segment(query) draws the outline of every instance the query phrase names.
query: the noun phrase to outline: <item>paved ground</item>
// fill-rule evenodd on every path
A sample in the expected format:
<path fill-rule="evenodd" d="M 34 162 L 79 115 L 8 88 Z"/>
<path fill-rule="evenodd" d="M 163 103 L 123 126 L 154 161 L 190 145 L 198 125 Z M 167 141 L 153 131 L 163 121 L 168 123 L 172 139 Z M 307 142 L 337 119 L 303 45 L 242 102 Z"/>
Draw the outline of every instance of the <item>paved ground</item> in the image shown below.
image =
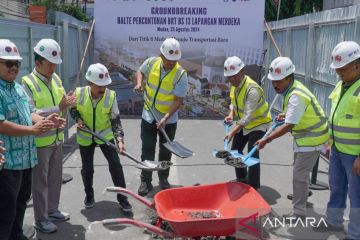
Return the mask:
<path fill-rule="evenodd" d="M 47 235 L 38 233 L 35 239 L 49 240 L 118 239 L 153 239 L 140 229 L 129 227 L 106 228 L 96 221 L 110 218 L 129 217 L 136 219 L 145 220 L 145 208 L 133 200 L 134 215 L 128 216 L 124 215 L 118 207 L 115 194 L 103 192 L 106 186 L 113 186 L 106 161 L 102 155 L 100 149 L 96 149 L 94 184 L 96 204 L 93 209 L 87 210 L 83 209 L 84 192 L 80 173 L 81 163 L 79 152 L 74 143 L 72 147 L 67 147 L 64 168 L 64 172 L 73 175 L 73 181 L 63 185 L 61 199 L 61 210 L 71 214 L 71 219 L 67 222 L 57 224 L 59 228 L 57 233 Z M 221 160 L 212 157 L 212 149 L 221 149 L 223 145 L 222 140 L 224 133 L 224 129 L 219 120 L 180 120 L 176 140 L 193 150 L 197 155 L 187 159 L 173 158 L 174 165 L 171 169 L 169 181 L 176 186 L 190 186 L 196 184 L 206 184 L 229 181 L 235 178 L 234 168 L 223 164 Z M 292 191 L 292 140 L 291 136 L 287 135 L 280 139 L 272 142 L 261 154 L 262 163 L 261 167 L 262 173 L 261 178 L 262 186 L 259 192 L 263 197 L 273 208 L 276 213 L 281 214 L 288 212 L 291 208 L 291 203 L 285 196 Z M 343 235 L 328 233 L 324 235 L 314 235 L 309 228 L 302 229 L 294 228 L 284 228 L 280 227 L 270 235 L 272 239 L 337 239 Z M 140 120 L 125 119 L 123 123 L 125 130 L 127 151 L 139 158 L 141 145 L 140 136 Z M 136 192 L 140 182 L 139 177 L 140 171 L 134 167 L 133 161 L 121 156 L 121 161 L 123 165 L 128 189 Z M 328 199 L 329 191 L 324 191 L 314 191 L 314 195 L 309 200 L 309 212 L 323 214 Z M 328 167 L 324 161 L 320 161 L 318 180 L 327 182 L 327 173 Z M 33 224 L 33 213 L 32 202 L 30 202 L 25 218 L 25 224 Z M 155 173 L 153 182 L 156 186 L 158 181 Z M 155 186 L 155 191 L 160 189 Z"/>

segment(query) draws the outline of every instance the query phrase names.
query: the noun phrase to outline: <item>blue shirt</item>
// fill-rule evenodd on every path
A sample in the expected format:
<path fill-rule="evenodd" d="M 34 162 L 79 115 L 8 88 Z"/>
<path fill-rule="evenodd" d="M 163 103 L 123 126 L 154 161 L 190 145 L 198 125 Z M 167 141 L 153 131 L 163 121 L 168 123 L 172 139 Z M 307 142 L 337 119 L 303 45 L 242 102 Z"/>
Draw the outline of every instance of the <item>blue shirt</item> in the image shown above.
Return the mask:
<path fill-rule="evenodd" d="M 177 84 L 176 83 L 175 87 L 173 91 L 173 94 L 178 97 L 183 98 L 186 96 L 188 89 L 188 79 L 186 71 L 181 77 Z M 148 79 L 149 74 L 151 70 L 149 66 L 148 62 L 155 58 L 156 57 L 151 57 L 153 58 L 149 58 L 140 66 L 139 71 L 143 73 L 144 74 L 146 79 Z M 144 108 L 143 107 L 142 118 L 147 122 L 151 123 L 155 120 L 154 119 L 150 112 Z M 178 119 L 178 111 L 176 111 L 167 121 L 168 124 L 176 123 Z M 160 120 L 165 114 L 161 113 L 154 108 L 153 109 L 158 120 Z M 169 72 L 164 70 L 162 63 L 161 64 L 160 73 L 161 73 L 160 77 L 161 79 Z"/>
<path fill-rule="evenodd" d="M 7 82 L 1 79 L 0 80 L 0 121 L 7 121 L 22 125 L 32 126 L 32 121 L 31 114 L 33 110 L 30 106 L 25 92 L 21 85 L 15 82 Z M 5 155 L 5 162 L 3 166 L 4 169 L 17 170 L 22 170 L 32 168 L 37 164 L 37 154 L 34 136 L 9 136 L 0 134 L 0 140 L 2 140 L 6 149 Z"/>

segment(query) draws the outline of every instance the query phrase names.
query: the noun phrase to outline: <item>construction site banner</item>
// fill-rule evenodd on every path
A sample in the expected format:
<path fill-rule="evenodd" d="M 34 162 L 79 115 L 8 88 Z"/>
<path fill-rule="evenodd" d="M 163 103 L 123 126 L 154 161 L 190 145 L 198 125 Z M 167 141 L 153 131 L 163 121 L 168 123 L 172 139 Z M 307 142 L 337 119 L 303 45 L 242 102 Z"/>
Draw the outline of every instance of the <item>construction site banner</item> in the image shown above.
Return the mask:
<path fill-rule="evenodd" d="M 195 116 L 215 117 L 229 113 L 229 85 L 223 75 L 223 63 L 228 56 L 239 56 L 247 66 L 246 71 L 256 79 L 263 59 L 263 28 L 265 0 L 125 0 L 111 0 L 107 1 L 95 1 L 95 60 L 108 66 L 113 82 L 111 88 L 117 91 L 118 102 L 122 114 L 140 114 L 142 107 L 141 99 L 132 93 L 134 85 L 132 81 L 133 75 L 146 58 L 154 56 L 158 56 L 161 43 L 168 37 L 174 37 L 181 43 L 182 57 L 180 64 L 188 71 L 189 85 L 188 96 L 180 112 L 181 116 Z"/>

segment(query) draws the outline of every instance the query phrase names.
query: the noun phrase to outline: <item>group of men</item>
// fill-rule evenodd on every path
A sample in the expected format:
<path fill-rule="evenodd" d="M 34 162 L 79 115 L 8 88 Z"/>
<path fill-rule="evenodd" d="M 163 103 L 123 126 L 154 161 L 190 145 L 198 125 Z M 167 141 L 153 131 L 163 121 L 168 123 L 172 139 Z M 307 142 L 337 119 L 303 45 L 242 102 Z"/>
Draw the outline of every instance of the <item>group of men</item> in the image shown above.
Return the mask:
<path fill-rule="evenodd" d="M 283 216 L 286 221 L 301 219 L 305 220 L 306 214 L 306 204 L 309 193 L 309 174 L 313 168 L 321 152 L 326 149 L 326 155 L 330 156 L 329 173 L 330 197 L 327 207 L 326 215 L 327 221 L 313 229 L 318 232 L 333 231 L 344 231 L 343 219 L 347 196 L 349 193 L 350 203 L 350 219 L 346 239 L 360 239 L 360 116 L 360 47 L 355 41 L 345 41 L 338 44 L 333 50 L 331 68 L 333 68 L 341 79 L 329 97 L 331 101 L 331 110 L 329 118 L 325 114 L 313 93 L 299 81 L 295 79 L 295 66 L 289 57 L 278 57 L 271 62 L 267 76 L 276 92 L 284 97 L 282 112 L 275 119 L 284 123 L 267 136 L 263 137 L 271 119 L 268 105 L 265 100 L 263 90 L 244 71 L 244 64 L 239 57 L 229 57 L 224 64 L 224 75 L 231 83 L 230 97 L 231 101 L 230 113 L 225 119 L 226 123 L 233 121 L 234 116 L 239 117 L 236 126 L 226 137 L 229 141 L 233 140 L 232 149 L 241 152 L 248 143 L 248 152 L 255 144 L 260 149 L 273 140 L 289 132 L 291 133 L 294 139 L 293 147 L 294 155 L 293 180 L 293 211 Z M 236 176 L 238 181 L 247 183 L 256 189 L 260 187 L 260 164 L 251 167 L 236 169 Z M 253 155 L 258 158 L 260 154 Z"/>
<path fill-rule="evenodd" d="M 94 158 L 95 147 L 99 146 L 108 162 L 111 176 L 115 186 L 126 187 L 125 178 L 118 154 L 125 151 L 124 135 L 115 93 L 106 87 L 112 82 L 107 68 L 99 63 L 90 65 L 85 76 L 88 81 L 88 86 L 76 88 L 74 92 L 65 93 L 61 80 L 55 72 L 56 66 L 62 62 L 58 43 L 51 39 L 41 39 L 34 48 L 35 69 L 21 79 L 22 86 L 15 82 L 21 64 L 19 51 L 13 42 L 0 38 L 0 139 L 4 146 L 0 148 L 1 155 L 0 188 L 0 239 L 26 239 L 21 229 L 27 202 L 32 191 L 34 205 L 35 229 L 48 234 L 57 230 L 56 221 L 65 221 L 70 218 L 69 214 L 59 211 L 59 204 L 62 175 L 62 155 L 63 129 L 66 123 L 64 117 L 68 109 L 78 124 L 77 136 L 82 162 L 81 172 L 85 193 L 84 207 L 93 208 L 95 203 L 93 186 Z M 341 79 L 330 96 L 333 105 L 328 119 L 315 97 L 302 83 L 294 78 L 295 66 L 288 57 L 278 57 L 271 62 L 268 75 L 276 92 L 284 96 L 283 113 L 276 118 L 284 123 L 264 139 L 263 137 L 272 121 L 269 106 L 265 99 L 265 94 L 261 87 L 244 72 L 245 65 L 239 57 L 229 57 L 224 64 L 224 75 L 231 84 L 230 94 L 231 102 L 230 112 L 224 120 L 229 123 L 236 120 L 236 126 L 226 137 L 232 144 L 232 149 L 242 152 L 247 143 L 249 149 L 257 143 L 261 150 L 266 144 L 288 132 L 294 136 L 293 211 L 284 217 L 304 218 L 306 214 L 306 205 L 309 189 L 309 174 L 323 149 L 327 146 L 330 153 L 330 165 L 329 172 L 330 194 L 327 211 L 327 225 L 314 230 L 343 230 L 343 217 L 348 191 L 351 205 L 348 239 L 359 239 L 360 176 L 360 47 L 357 43 L 348 41 L 339 43 L 334 49 L 331 67 L 335 69 Z M 147 103 L 143 110 L 141 126 L 142 160 L 154 160 L 157 138 L 159 134 L 159 161 L 171 161 L 171 152 L 163 146 L 167 139 L 157 130 L 162 127 L 172 141 L 175 136 L 179 109 L 187 92 L 188 82 L 186 71 L 180 66 L 181 52 L 179 41 L 169 37 L 160 46 L 160 56 L 148 58 L 140 67 L 135 76 L 136 82 L 135 90 L 144 92 L 144 99 Z M 260 163 L 249 168 L 236 168 L 236 181 L 244 182 L 256 189 L 260 188 Z M 145 197 L 153 188 L 151 171 L 142 171 L 138 193 Z M 169 169 L 158 172 L 160 189 L 166 189 L 172 187 L 168 181 Z M 101 135 L 107 140 L 116 144 L 119 149 L 115 150 L 84 130 L 85 128 Z M 118 194 L 117 198 L 122 211 L 129 212 L 132 208 L 126 197 Z M 258 151 L 254 156 L 259 157 Z"/>
<path fill-rule="evenodd" d="M 55 72 L 57 65 L 62 64 L 61 49 L 57 42 L 51 39 L 41 39 L 34 48 L 35 67 L 32 72 L 21 78 L 21 85 L 15 81 L 20 69 L 22 59 L 16 45 L 8 39 L 0 39 L 0 140 L 3 145 L 0 149 L 1 154 L 0 163 L 1 168 L 0 173 L 0 240 L 12 240 L 27 239 L 23 234 L 22 227 L 26 206 L 31 194 L 33 198 L 34 214 L 34 228 L 43 233 L 52 233 L 58 230 L 55 221 L 66 221 L 70 219 L 70 215 L 59 210 L 60 195 L 62 180 L 62 160 L 63 130 L 66 124 L 65 115 L 67 110 L 71 108 L 71 114 L 79 123 L 79 127 L 88 127 L 92 130 L 103 135 L 108 140 L 117 141 L 120 153 L 124 151 L 123 134 L 115 92 L 105 88 L 111 81 L 108 71 L 102 64 L 92 64 L 86 74 L 86 79 L 90 82 L 88 87 L 76 88 L 75 92 L 66 93 L 60 78 Z M 83 179 L 86 196 L 84 204 L 87 209 L 94 206 L 94 195 L 92 187 L 94 146 L 99 142 L 78 130 L 77 137 L 83 164 L 81 172 Z M 109 163 L 109 169 L 115 186 L 126 187 L 121 164 L 116 150 L 107 148 L 101 141 L 100 147 Z M 131 206 L 125 197 L 118 195 L 119 204 L 123 211 L 131 211 Z"/>

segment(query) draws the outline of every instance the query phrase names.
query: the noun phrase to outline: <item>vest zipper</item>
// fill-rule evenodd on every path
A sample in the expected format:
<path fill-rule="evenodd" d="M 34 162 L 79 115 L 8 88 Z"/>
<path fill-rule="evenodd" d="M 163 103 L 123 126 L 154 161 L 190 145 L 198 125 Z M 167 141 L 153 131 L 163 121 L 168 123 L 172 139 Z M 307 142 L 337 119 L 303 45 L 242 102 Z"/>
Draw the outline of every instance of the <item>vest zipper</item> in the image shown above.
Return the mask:
<path fill-rule="evenodd" d="M 342 90 L 343 86 L 341 86 L 341 88 L 340 95 L 341 93 L 339 100 L 334 110 L 331 121 L 332 124 L 331 125 L 332 136 L 335 138 L 334 133 L 334 119 L 335 113 L 343 97 L 348 91 L 349 89 L 345 92 L 342 94 L 341 95 Z M 338 147 L 337 149 L 335 141 L 333 138 L 333 143 L 337 151 L 338 151 Z"/>
<path fill-rule="evenodd" d="M 53 105 L 56 106 L 55 100 L 53 94 L 48 85 L 43 82 L 39 77 L 34 74 L 47 88 L 49 91 L 52 98 Z M 56 142 L 58 138 L 58 133 L 59 135 L 58 131 L 59 131 L 57 127 L 56 130 L 56 137 L 54 142 L 50 144 L 48 145 L 50 145 Z M 49 82 L 50 86 L 52 83 L 52 79 L 53 81 L 52 77 L 51 80 Z M 60 107 L 59 110 L 60 112 Z M 52 87 L 51 89 L 53 89 Z"/>
<path fill-rule="evenodd" d="M 92 103 L 93 107 L 93 131 L 96 132 L 96 127 L 95 129 L 96 123 L 95 125 L 96 117 L 96 109 L 98 104 L 102 99 L 105 95 L 107 90 L 105 90 L 104 95 L 99 99 L 100 100 L 96 102 L 95 107 Z M 96 142 L 95 139 L 94 135 L 93 137 L 92 135 L 92 141 L 93 143 Z M 92 101 L 91 95 L 90 92 L 90 88 L 88 92 L 89 93 L 91 101 Z"/>
<path fill-rule="evenodd" d="M 160 70 L 159 79 L 159 84 L 155 93 L 153 102 L 151 106 L 152 108 L 155 104 L 156 98 L 158 94 L 159 90 L 163 80 L 172 70 L 172 69 L 167 72 L 163 78 L 161 78 L 161 67 L 160 65 L 160 69 L 159 72 Z M 156 110 L 156 107 L 155 108 Z"/>

